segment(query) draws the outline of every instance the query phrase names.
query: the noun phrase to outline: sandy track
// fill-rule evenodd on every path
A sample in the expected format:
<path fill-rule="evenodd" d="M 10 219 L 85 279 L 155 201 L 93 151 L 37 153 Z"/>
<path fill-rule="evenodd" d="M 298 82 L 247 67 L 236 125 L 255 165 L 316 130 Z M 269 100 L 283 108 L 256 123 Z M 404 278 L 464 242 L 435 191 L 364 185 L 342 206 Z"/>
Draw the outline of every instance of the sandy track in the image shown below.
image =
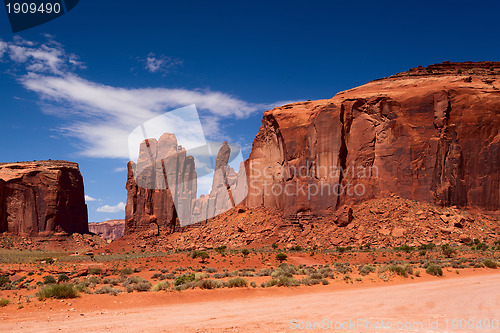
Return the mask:
<path fill-rule="evenodd" d="M 500 328 L 452 329 L 453 319 L 477 320 L 494 319 L 500 321 L 500 274 L 491 274 L 452 279 L 445 279 L 426 282 L 336 291 L 318 292 L 288 296 L 282 295 L 221 300 L 173 304 L 86 313 L 82 316 L 77 313 L 68 317 L 67 313 L 51 313 L 49 320 L 45 314 L 33 313 L 33 317 L 3 319 L 0 323 L 0 332 L 97 332 L 101 331 L 122 332 L 299 332 L 319 331 L 324 332 L 499 332 Z M 328 326 L 334 329 L 299 329 L 299 325 L 307 325 L 307 322 L 318 322 L 328 319 Z M 367 320 L 374 325 L 371 329 L 366 322 L 355 322 L 359 319 Z M 438 327 L 428 328 L 429 320 L 435 324 L 437 320 Z M 376 323 L 381 324 L 383 319 L 385 329 L 377 329 Z M 335 323 L 344 325 L 344 329 L 335 329 Z M 397 328 L 398 324 L 407 326 L 401 330 Z M 353 321 L 354 326 L 348 326 L 349 319 Z M 387 330 L 389 323 L 393 327 Z M 449 324 L 446 328 L 446 318 Z"/>

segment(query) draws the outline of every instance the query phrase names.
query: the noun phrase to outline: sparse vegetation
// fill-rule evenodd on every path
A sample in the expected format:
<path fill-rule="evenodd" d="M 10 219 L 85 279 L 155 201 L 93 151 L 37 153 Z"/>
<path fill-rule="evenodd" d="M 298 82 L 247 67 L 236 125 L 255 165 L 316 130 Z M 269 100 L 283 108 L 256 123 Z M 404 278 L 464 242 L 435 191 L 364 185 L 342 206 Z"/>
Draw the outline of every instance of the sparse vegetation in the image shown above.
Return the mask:
<path fill-rule="evenodd" d="M 9 299 L 1 298 L 0 299 L 0 307 L 4 307 L 8 305 L 9 303 L 10 305 L 10 301 Z"/>
<path fill-rule="evenodd" d="M 69 284 L 59 284 L 55 285 L 51 285 L 43 287 L 40 291 L 35 294 L 40 300 L 44 300 L 48 298 L 63 299 L 74 298 L 78 297 L 78 293 L 74 286 Z"/>
<path fill-rule="evenodd" d="M 247 287 L 248 283 L 244 278 L 238 277 L 234 277 L 236 278 L 230 278 L 227 283 L 227 287 L 229 288 L 238 287 Z"/>
<path fill-rule="evenodd" d="M 495 269 L 500 265 L 496 262 L 490 259 L 486 259 L 483 261 L 483 265 L 488 268 Z"/>
<path fill-rule="evenodd" d="M 285 261 L 287 259 L 287 255 L 285 253 L 279 252 L 281 253 L 276 254 L 276 259 L 281 262 Z"/>
<path fill-rule="evenodd" d="M 438 276 L 442 276 L 443 274 L 442 267 L 436 264 L 429 264 L 427 268 L 426 269 L 426 273 L 431 275 Z"/>

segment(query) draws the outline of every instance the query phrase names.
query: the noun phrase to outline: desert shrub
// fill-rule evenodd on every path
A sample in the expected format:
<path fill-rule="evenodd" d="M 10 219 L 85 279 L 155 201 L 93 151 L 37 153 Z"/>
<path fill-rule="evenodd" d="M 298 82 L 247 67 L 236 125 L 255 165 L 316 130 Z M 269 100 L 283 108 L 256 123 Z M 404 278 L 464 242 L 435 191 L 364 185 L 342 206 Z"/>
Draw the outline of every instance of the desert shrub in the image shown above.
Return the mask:
<path fill-rule="evenodd" d="M 207 267 L 205 270 L 206 272 L 210 274 L 212 273 L 216 273 L 218 270 L 217 268 Z"/>
<path fill-rule="evenodd" d="M 44 277 L 43 282 L 45 284 L 55 284 L 57 283 L 56 279 L 52 276 L 50 275 L 48 275 Z"/>
<path fill-rule="evenodd" d="M 250 253 L 251 252 L 247 249 L 242 249 L 241 252 L 244 256 L 248 256 Z"/>
<path fill-rule="evenodd" d="M 58 282 L 65 282 L 69 280 L 69 278 L 66 274 L 62 273 L 63 274 L 59 274 L 58 277 Z"/>
<path fill-rule="evenodd" d="M 433 264 L 429 264 L 427 268 L 426 269 L 426 273 L 431 275 L 438 276 L 442 276 L 443 274 L 442 269 L 439 265 Z"/>
<path fill-rule="evenodd" d="M 227 248 L 228 247 L 224 245 L 222 246 L 217 247 L 216 246 L 215 251 L 221 254 L 225 253 Z"/>
<path fill-rule="evenodd" d="M 8 305 L 10 302 L 10 300 L 9 299 L 1 298 L 0 299 L 0 307 L 4 307 Z"/>
<path fill-rule="evenodd" d="M 398 251 L 402 251 L 408 253 L 414 250 L 415 250 L 415 248 L 406 244 L 404 244 L 399 247 L 395 247 L 394 249 Z"/>
<path fill-rule="evenodd" d="M 154 273 L 151 278 L 154 279 L 164 280 L 167 277 L 163 274 L 159 273 Z"/>
<path fill-rule="evenodd" d="M 1 275 L 0 278 L 0 287 L 4 287 L 3 286 L 10 283 L 10 277 L 7 275 Z"/>
<path fill-rule="evenodd" d="M 123 285 L 128 293 L 133 292 L 134 290 L 139 292 L 148 291 L 151 289 L 152 285 L 150 282 L 140 277 L 134 276 L 136 277 L 130 277 L 126 279 L 123 283 Z"/>
<path fill-rule="evenodd" d="M 350 263 L 335 263 L 334 266 L 335 267 L 334 270 L 339 273 L 342 274 L 346 274 L 352 272 L 352 270 L 349 264 Z"/>
<path fill-rule="evenodd" d="M 205 263 L 207 259 L 210 259 L 210 257 L 208 253 L 204 251 L 193 251 L 192 253 L 192 257 L 193 259 L 200 258 L 202 263 Z"/>
<path fill-rule="evenodd" d="M 420 277 L 420 271 L 418 270 L 415 271 L 415 276 L 418 277 Z"/>
<path fill-rule="evenodd" d="M 276 255 L 276 259 L 281 262 L 285 261 L 287 259 L 287 255 L 285 253 L 281 253 L 281 252 L 277 254 Z"/>
<path fill-rule="evenodd" d="M 420 250 L 419 253 L 420 256 L 425 256 L 427 254 L 427 250 Z"/>
<path fill-rule="evenodd" d="M 392 264 L 390 265 L 386 265 L 382 267 L 379 269 L 379 273 L 382 273 L 386 271 L 389 271 L 401 276 L 406 277 L 408 277 L 408 274 L 412 274 L 413 270 L 411 266 L 407 264 L 402 265 Z"/>
<path fill-rule="evenodd" d="M 134 274 L 132 273 L 134 272 L 132 268 L 128 267 L 123 268 L 120 272 L 121 274 L 129 276 L 128 275 Z"/>
<path fill-rule="evenodd" d="M 192 281 L 174 287 L 176 291 L 180 291 L 188 289 L 193 289 L 197 287 L 198 286 L 198 282 L 196 281 Z"/>
<path fill-rule="evenodd" d="M 278 244 L 276 243 L 274 243 L 270 246 L 274 249 L 277 249 L 278 248 Z"/>
<path fill-rule="evenodd" d="M 337 246 L 337 252 L 342 253 L 349 251 L 353 250 L 352 249 L 352 246 L 347 246 L 345 247 L 341 246 Z"/>
<path fill-rule="evenodd" d="M 91 276 L 86 279 L 86 283 L 88 283 L 90 285 L 95 285 L 101 283 L 101 279 L 95 276 Z"/>
<path fill-rule="evenodd" d="M 321 283 L 321 280 L 315 279 L 311 279 L 310 277 L 306 277 L 302 279 L 301 278 L 300 283 L 307 286 L 315 285 Z"/>
<path fill-rule="evenodd" d="M 365 276 L 369 274 L 370 273 L 375 272 L 375 267 L 369 264 L 365 265 L 360 265 L 358 268 L 359 273 L 363 276 Z"/>
<path fill-rule="evenodd" d="M 166 281 L 161 281 L 153 286 L 152 291 L 157 292 L 161 290 L 168 290 L 169 286 L 170 286 L 170 282 Z"/>
<path fill-rule="evenodd" d="M 229 276 L 230 274 L 228 272 L 224 272 L 222 273 L 214 273 L 212 276 L 213 278 L 218 279 L 224 278 Z"/>
<path fill-rule="evenodd" d="M 45 259 L 45 263 L 49 264 L 53 264 L 55 262 L 53 258 L 49 257 Z"/>
<path fill-rule="evenodd" d="M 105 285 L 95 291 L 94 294 L 109 294 L 115 296 L 119 295 L 118 294 L 123 292 L 123 290 L 116 288 L 114 288 L 109 285 Z"/>
<path fill-rule="evenodd" d="M 223 284 L 221 281 L 206 279 L 199 282 L 198 285 L 200 289 L 213 289 L 220 288 L 224 285 Z"/>
<path fill-rule="evenodd" d="M 175 274 L 171 273 L 164 275 L 165 276 L 165 280 L 166 279 L 172 280 L 176 278 Z"/>
<path fill-rule="evenodd" d="M 442 252 L 445 257 L 450 258 L 451 258 L 454 253 L 456 253 L 456 249 L 455 251 L 449 244 L 443 244 L 441 247 Z"/>
<path fill-rule="evenodd" d="M 258 274 L 260 276 L 269 276 L 271 275 L 273 271 L 271 269 L 267 268 L 263 268 L 262 270 L 261 268 Z"/>
<path fill-rule="evenodd" d="M 175 286 L 179 286 L 183 284 L 185 284 L 189 282 L 195 281 L 195 274 L 193 273 L 186 273 L 176 278 L 176 279 L 174 283 Z"/>
<path fill-rule="evenodd" d="M 287 277 L 293 277 L 293 273 L 294 275 L 296 273 L 296 269 L 295 266 L 284 263 L 285 264 L 282 264 L 270 274 L 272 278 Z"/>
<path fill-rule="evenodd" d="M 276 280 L 275 286 L 284 286 L 286 287 L 291 286 L 298 286 L 300 285 L 300 281 L 297 280 L 292 277 L 284 276 L 279 276 Z"/>
<path fill-rule="evenodd" d="M 419 250 L 430 250 L 434 249 L 436 245 L 431 242 L 432 243 L 423 244 L 418 247 Z"/>
<path fill-rule="evenodd" d="M 40 300 L 44 300 L 48 298 L 65 299 L 70 298 L 74 298 L 78 297 L 78 293 L 74 286 L 69 284 L 59 284 L 55 285 L 51 285 L 43 287 L 40 291 L 35 294 Z"/>
<path fill-rule="evenodd" d="M 89 293 L 89 289 L 88 288 L 85 284 L 81 283 L 78 283 L 73 285 L 76 291 L 78 292 L 82 292 Z"/>
<path fill-rule="evenodd" d="M 243 278 L 239 277 L 235 277 L 228 280 L 227 285 L 228 288 L 239 287 L 246 287 L 248 284 L 247 280 Z"/>
<path fill-rule="evenodd" d="M 498 263 L 490 259 L 487 259 L 483 261 L 483 265 L 486 267 L 493 269 L 496 269 L 499 265 Z"/>
<path fill-rule="evenodd" d="M 303 249 L 301 246 L 297 245 L 295 246 L 293 246 L 289 249 L 292 251 L 302 251 Z"/>
<path fill-rule="evenodd" d="M 89 273 L 87 274 L 92 275 L 101 275 L 101 271 L 102 272 L 100 268 L 90 268 L 89 271 Z"/>

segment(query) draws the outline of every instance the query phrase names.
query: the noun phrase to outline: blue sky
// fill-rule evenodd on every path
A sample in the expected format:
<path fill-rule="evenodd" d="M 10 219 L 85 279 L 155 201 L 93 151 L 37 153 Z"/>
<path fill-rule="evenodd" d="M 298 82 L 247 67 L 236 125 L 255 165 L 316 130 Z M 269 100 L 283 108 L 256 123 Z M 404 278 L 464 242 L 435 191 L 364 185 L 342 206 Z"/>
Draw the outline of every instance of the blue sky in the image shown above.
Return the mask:
<path fill-rule="evenodd" d="M 414 67 L 445 61 L 463 61 L 500 60 L 498 1 L 467 2 L 463 1 L 195 1 L 106 1 L 82 0 L 72 11 L 53 21 L 17 34 L 11 34 L 5 12 L 0 9 L 0 88 L 2 129 L 0 154 L 2 162 L 42 159 L 62 159 L 79 162 L 84 179 L 91 222 L 123 217 L 127 158 L 118 146 L 121 137 L 149 115 L 193 104 L 200 110 L 205 133 L 210 140 L 235 142 L 241 146 L 246 157 L 260 125 L 262 112 L 275 105 L 293 101 L 328 98 L 343 90 Z"/>

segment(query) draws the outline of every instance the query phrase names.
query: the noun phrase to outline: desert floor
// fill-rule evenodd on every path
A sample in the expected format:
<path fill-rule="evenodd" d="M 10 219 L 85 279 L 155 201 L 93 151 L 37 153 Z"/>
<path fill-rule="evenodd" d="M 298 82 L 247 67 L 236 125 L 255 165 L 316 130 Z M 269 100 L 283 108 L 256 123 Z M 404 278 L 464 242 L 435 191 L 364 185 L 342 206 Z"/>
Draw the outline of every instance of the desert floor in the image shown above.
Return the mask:
<path fill-rule="evenodd" d="M 456 275 L 450 274 L 440 278 L 426 278 L 415 280 L 401 279 L 388 283 L 370 283 L 354 285 L 333 285 L 323 286 L 255 289 L 245 288 L 210 290 L 195 289 L 176 293 L 133 293 L 116 296 L 104 295 L 93 295 L 72 300 L 48 300 L 43 307 L 0 312 L 0 332 L 98 332 L 102 331 L 119 332 L 292 332 L 296 331 L 351 332 L 500 332 L 500 274 L 496 271 L 480 270 Z"/>

